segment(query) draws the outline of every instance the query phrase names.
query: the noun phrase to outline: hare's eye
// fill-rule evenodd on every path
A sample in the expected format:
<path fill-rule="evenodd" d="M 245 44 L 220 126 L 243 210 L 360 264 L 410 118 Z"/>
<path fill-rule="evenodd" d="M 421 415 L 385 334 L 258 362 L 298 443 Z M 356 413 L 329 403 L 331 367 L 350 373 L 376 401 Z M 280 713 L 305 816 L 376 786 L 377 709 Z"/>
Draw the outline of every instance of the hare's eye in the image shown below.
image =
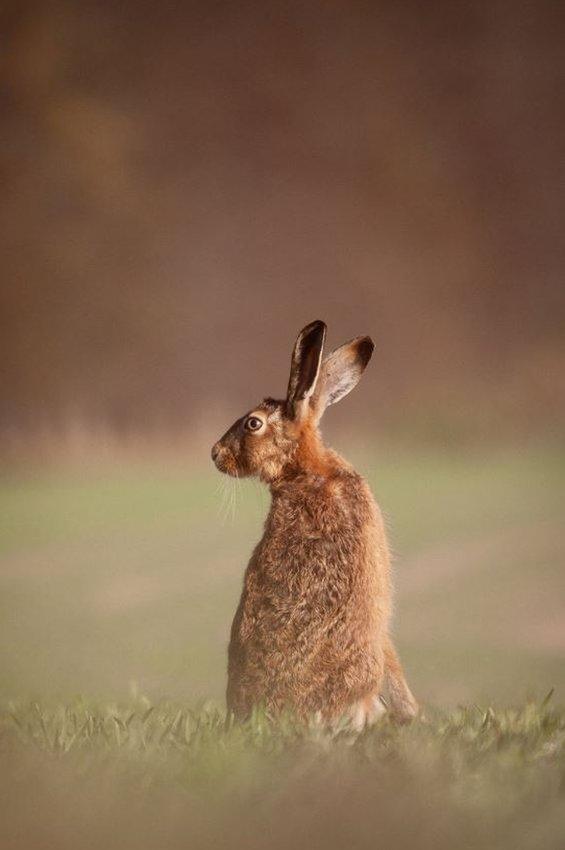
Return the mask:
<path fill-rule="evenodd" d="M 263 426 L 263 421 L 259 418 L 255 416 L 250 416 L 245 423 L 245 428 L 250 431 L 254 432 L 259 430 Z"/>

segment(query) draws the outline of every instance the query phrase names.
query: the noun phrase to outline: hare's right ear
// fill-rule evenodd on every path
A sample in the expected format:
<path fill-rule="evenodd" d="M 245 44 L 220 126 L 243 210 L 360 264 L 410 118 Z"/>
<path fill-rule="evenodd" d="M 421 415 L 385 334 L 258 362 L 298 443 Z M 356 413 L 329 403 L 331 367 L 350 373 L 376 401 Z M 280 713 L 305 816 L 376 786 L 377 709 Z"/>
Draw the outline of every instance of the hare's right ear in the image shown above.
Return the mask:
<path fill-rule="evenodd" d="M 319 374 L 326 329 L 325 323 L 318 320 L 306 326 L 299 334 L 293 350 L 290 375 L 287 393 L 287 415 L 292 418 L 302 418 L 308 408 L 310 398 L 314 392 Z"/>
<path fill-rule="evenodd" d="M 357 385 L 374 349 L 374 344 L 369 336 L 360 336 L 334 350 L 322 363 L 314 397 L 312 403 L 315 419 L 319 420 L 326 408 L 340 400 L 346 395 Z"/>

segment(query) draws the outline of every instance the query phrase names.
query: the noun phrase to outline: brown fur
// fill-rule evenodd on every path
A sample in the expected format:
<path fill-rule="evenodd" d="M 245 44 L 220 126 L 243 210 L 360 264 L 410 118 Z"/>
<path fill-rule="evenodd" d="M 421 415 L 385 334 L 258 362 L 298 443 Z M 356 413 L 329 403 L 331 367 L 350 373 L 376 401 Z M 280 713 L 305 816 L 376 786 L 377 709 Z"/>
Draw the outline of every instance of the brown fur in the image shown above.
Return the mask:
<path fill-rule="evenodd" d="M 317 424 L 329 397 L 340 398 L 355 385 L 373 349 L 369 339 L 364 337 L 340 348 L 337 364 L 333 354 L 320 366 L 325 325 L 313 322 L 301 333 L 294 350 L 288 398 L 284 401 L 266 400 L 232 426 L 211 451 L 219 469 L 235 476 L 257 475 L 269 485 L 272 498 L 263 536 L 257 545 L 246 570 L 242 595 L 232 626 L 228 657 L 227 708 L 238 718 L 246 718 L 255 705 L 262 704 L 273 713 L 288 708 L 304 717 L 319 716 L 330 723 L 347 714 L 357 728 L 379 715 L 380 696 L 388 679 L 391 710 L 403 720 L 417 714 L 417 705 L 407 685 L 389 635 L 391 608 L 390 558 L 382 517 L 366 482 L 343 458 L 323 445 Z M 246 425 L 252 415 L 263 424 L 257 433 L 251 433 Z M 331 371 L 323 369 L 333 356 Z M 342 359 L 344 374 L 337 377 Z"/>

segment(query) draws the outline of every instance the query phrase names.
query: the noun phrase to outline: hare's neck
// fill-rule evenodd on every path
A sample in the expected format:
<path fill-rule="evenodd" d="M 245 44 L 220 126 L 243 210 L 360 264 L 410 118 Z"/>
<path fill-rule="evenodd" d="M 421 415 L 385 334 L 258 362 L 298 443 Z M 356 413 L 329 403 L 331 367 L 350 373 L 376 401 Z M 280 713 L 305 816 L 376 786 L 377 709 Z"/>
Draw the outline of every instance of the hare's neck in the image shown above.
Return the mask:
<path fill-rule="evenodd" d="M 340 473 L 353 471 L 351 467 L 339 454 L 324 446 L 320 441 L 321 451 L 308 455 L 304 454 L 299 458 L 299 462 L 293 464 L 283 471 L 283 475 L 275 481 L 270 482 L 270 490 L 274 501 L 283 496 L 301 491 L 318 491 L 323 484 Z"/>
<path fill-rule="evenodd" d="M 331 477 L 340 465 L 338 456 L 324 444 L 319 431 L 317 427 L 306 424 L 300 435 L 300 440 L 293 455 L 292 459 L 284 471 L 282 477 L 287 480 L 311 477 L 318 479 Z"/>

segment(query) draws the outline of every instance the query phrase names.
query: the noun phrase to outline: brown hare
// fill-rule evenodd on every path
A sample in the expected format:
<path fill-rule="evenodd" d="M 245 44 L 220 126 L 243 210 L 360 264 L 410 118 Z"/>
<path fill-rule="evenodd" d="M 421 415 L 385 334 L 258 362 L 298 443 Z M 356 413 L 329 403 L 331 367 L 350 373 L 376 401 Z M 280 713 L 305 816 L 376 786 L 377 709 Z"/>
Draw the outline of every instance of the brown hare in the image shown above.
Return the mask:
<path fill-rule="evenodd" d="M 241 599 L 233 622 L 228 655 L 227 710 L 240 720 L 248 717 L 254 705 L 263 705 L 272 714 L 287 708 L 304 718 L 318 717 L 329 724 L 346 717 L 359 729 L 384 711 L 380 696 L 387 690 L 392 715 L 402 721 L 415 717 L 419 708 L 407 684 L 389 633 L 391 610 L 390 559 L 382 517 L 366 482 L 346 461 L 323 444 L 317 425 L 326 407 L 341 399 L 357 385 L 375 347 L 368 336 L 358 337 L 338 348 L 322 361 L 326 325 L 316 320 L 302 330 L 294 346 L 286 400 L 267 398 L 235 422 L 211 450 L 217 469 L 232 476 L 256 476 L 269 485 L 272 499 L 262 538 L 255 548 L 246 571 Z"/>

